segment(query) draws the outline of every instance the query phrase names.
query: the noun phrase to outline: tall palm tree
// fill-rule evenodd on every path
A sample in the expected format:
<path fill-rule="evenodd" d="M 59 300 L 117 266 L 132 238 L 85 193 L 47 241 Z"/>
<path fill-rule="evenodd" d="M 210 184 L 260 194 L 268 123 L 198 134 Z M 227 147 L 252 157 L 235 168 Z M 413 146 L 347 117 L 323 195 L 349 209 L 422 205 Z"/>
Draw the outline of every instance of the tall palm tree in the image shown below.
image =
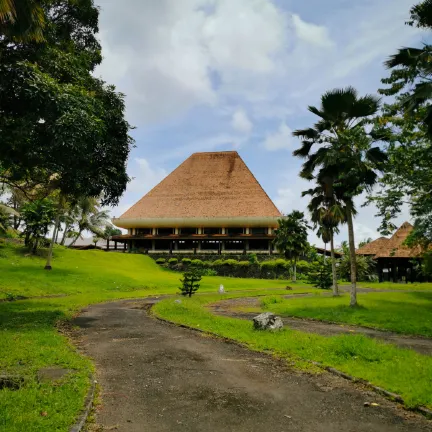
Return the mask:
<path fill-rule="evenodd" d="M 359 97 L 357 91 L 351 87 L 343 89 L 335 89 L 325 93 L 321 98 L 321 104 L 320 108 L 309 106 L 309 111 L 318 116 L 319 120 L 313 127 L 294 131 L 293 135 L 302 139 L 302 146 L 292 154 L 306 159 L 299 176 L 309 180 L 316 179 L 319 184 L 325 184 L 329 194 L 333 194 L 337 187 L 344 191 L 340 201 L 344 202 L 349 241 L 351 266 L 351 291 L 350 306 L 357 306 L 356 283 L 356 262 L 353 217 L 355 210 L 353 204 L 353 198 L 366 190 L 370 190 L 377 181 L 377 171 L 381 169 L 387 157 L 378 146 L 371 147 L 375 137 L 372 133 L 368 133 L 365 127 L 371 123 L 371 117 L 377 113 L 379 106 L 379 98 L 372 95 Z"/>
<path fill-rule="evenodd" d="M 43 31 L 46 23 L 45 14 L 40 1 L 36 0 L 0 0 L 0 32 L 18 42 L 32 42 L 30 41 L 41 42 L 44 40 Z"/>
<path fill-rule="evenodd" d="M 341 199 L 341 193 L 331 193 L 330 189 L 326 187 L 326 183 L 303 192 L 302 196 L 311 195 L 311 200 L 308 206 L 308 209 L 311 215 L 311 219 L 318 231 L 317 233 L 323 240 L 326 243 L 330 242 L 333 285 L 333 295 L 338 297 L 339 293 L 337 279 L 336 263 L 334 243 L 334 234 L 340 233 L 338 226 L 342 223 L 346 222 L 345 205 Z"/>

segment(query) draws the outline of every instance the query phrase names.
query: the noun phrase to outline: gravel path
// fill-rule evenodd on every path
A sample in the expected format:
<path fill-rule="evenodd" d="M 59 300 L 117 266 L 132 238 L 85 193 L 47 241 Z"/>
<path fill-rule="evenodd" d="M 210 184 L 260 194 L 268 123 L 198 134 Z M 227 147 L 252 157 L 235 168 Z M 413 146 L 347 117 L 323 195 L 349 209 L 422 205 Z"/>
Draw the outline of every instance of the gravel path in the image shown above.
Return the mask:
<path fill-rule="evenodd" d="M 98 382 L 101 387 L 101 405 L 97 408 L 95 431 L 111 430 L 129 432 L 158 431 L 195 431 L 199 432 L 222 431 L 250 432 L 268 430 L 279 432 L 289 431 L 318 432 L 415 432 L 431 430 L 431 423 L 422 417 L 405 411 L 374 393 L 362 390 L 350 382 L 327 373 L 311 375 L 288 369 L 285 364 L 269 356 L 253 352 L 222 340 L 162 322 L 148 316 L 146 310 L 147 302 L 135 300 L 95 305 L 84 310 L 74 323 L 79 328 L 75 336 L 80 349 L 93 358 L 96 364 Z M 363 407 L 366 401 L 379 403 L 377 407 Z"/>

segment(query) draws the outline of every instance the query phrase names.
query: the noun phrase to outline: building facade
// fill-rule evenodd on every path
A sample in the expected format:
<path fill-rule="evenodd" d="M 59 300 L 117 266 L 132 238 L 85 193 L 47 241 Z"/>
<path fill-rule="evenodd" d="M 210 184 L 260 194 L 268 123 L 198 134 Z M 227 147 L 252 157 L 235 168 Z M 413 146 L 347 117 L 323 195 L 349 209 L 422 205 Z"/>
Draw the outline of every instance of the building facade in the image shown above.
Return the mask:
<path fill-rule="evenodd" d="M 123 243 L 123 250 L 134 249 L 144 252 L 195 253 L 243 253 L 247 252 L 272 253 L 272 244 L 279 219 L 282 215 L 270 199 L 237 152 L 220 152 L 196 153 L 192 155 L 133 206 L 121 216 L 113 219 L 113 225 L 128 230 L 127 234 L 113 237 L 112 241 Z"/>

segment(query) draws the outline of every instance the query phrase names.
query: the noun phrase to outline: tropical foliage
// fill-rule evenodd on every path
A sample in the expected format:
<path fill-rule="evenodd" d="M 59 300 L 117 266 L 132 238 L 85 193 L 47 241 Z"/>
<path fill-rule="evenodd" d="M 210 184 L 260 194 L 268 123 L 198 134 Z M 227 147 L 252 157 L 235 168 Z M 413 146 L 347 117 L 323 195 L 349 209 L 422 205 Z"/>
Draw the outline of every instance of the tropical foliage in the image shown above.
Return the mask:
<path fill-rule="evenodd" d="M 313 127 L 294 131 L 293 135 L 302 139 L 302 146 L 294 152 L 294 155 L 306 159 L 300 173 L 301 177 L 326 187 L 328 196 L 332 197 L 337 191 L 344 206 L 344 212 L 347 223 L 351 264 L 351 293 L 350 306 L 357 305 L 356 285 L 355 244 L 353 222 L 353 217 L 355 213 L 353 198 L 366 190 L 370 190 L 377 181 L 379 170 L 383 168 L 386 157 L 378 145 L 372 146 L 380 137 L 367 127 L 372 122 L 371 117 L 377 113 L 379 106 L 379 99 L 371 95 L 359 97 L 357 91 L 351 87 L 343 89 L 337 89 L 327 92 L 322 96 L 320 108 L 310 106 L 309 111 L 318 116 L 319 120 Z"/>
<path fill-rule="evenodd" d="M 304 217 L 304 213 L 295 210 L 278 221 L 279 227 L 275 232 L 276 236 L 274 244 L 278 251 L 291 261 L 293 271 L 292 274 L 292 280 L 296 281 L 297 262 L 300 256 L 304 255 L 309 248 L 307 231 L 309 227 Z"/>

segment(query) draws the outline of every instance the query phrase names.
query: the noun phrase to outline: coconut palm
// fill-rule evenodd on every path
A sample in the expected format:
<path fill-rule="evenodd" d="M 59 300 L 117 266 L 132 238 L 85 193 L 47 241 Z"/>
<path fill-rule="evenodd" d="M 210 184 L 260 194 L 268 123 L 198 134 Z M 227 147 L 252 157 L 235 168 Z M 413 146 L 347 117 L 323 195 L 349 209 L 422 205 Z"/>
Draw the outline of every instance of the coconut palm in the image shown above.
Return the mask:
<path fill-rule="evenodd" d="M 336 264 L 334 242 L 334 234 L 339 233 L 338 226 L 346 221 L 345 205 L 341 200 L 341 193 L 330 193 L 325 183 L 303 192 L 302 196 L 311 195 L 311 200 L 308 206 L 308 209 L 311 215 L 311 219 L 314 224 L 315 229 L 318 228 L 317 234 L 326 243 L 330 242 L 331 257 L 333 284 L 333 296 L 339 295 L 337 280 Z"/>
<path fill-rule="evenodd" d="M 46 23 L 44 11 L 39 0 L 0 0 L 0 33 L 4 34 L 18 42 L 28 42 L 33 41 L 40 42 L 44 40 L 43 31 Z"/>
<path fill-rule="evenodd" d="M 319 120 L 313 127 L 294 131 L 293 135 L 302 139 L 302 146 L 292 154 L 306 159 L 299 176 L 309 180 L 315 179 L 320 184 L 324 184 L 330 195 L 338 188 L 343 192 L 341 200 L 344 204 L 348 231 L 351 266 L 351 294 L 350 305 L 354 307 L 357 303 L 356 286 L 356 268 L 353 218 L 355 211 L 353 204 L 353 198 L 366 190 L 370 190 L 377 181 L 378 173 L 386 159 L 385 155 L 378 146 L 371 147 L 375 138 L 373 133 L 368 133 L 366 127 L 371 121 L 371 117 L 377 113 L 379 106 L 379 98 L 371 95 L 359 97 L 356 90 L 350 86 L 344 89 L 335 89 L 324 94 L 321 99 L 321 104 L 319 108 L 310 106 L 309 111 L 318 116 Z"/>
<path fill-rule="evenodd" d="M 83 197 L 78 202 L 75 208 L 76 215 L 78 213 L 77 224 L 78 228 L 76 236 L 70 245 L 72 247 L 84 231 L 89 231 L 94 234 L 101 237 L 104 235 L 103 230 L 107 223 L 109 218 L 109 211 L 101 211 L 99 208 L 99 199 L 92 197 Z"/>

